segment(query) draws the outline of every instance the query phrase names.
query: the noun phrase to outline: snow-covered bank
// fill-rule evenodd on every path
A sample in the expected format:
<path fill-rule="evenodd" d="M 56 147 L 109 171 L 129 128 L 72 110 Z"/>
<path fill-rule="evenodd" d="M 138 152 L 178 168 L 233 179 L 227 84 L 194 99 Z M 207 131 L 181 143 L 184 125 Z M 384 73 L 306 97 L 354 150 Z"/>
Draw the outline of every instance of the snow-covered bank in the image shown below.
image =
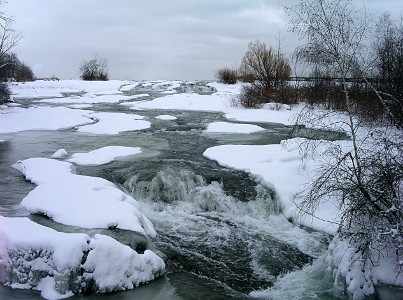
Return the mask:
<path fill-rule="evenodd" d="M 311 179 L 310 174 L 315 168 L 316 165 L 313 160 L 308 163 L 303 170 L 301 166 L 301 156 L 297 145 L 298 139 L 292 141 L 284 141 L 280 144 L 268 145 L 226 145 L 213 147 L 208 149 L 204 152 L 204 156 L 215 161 L 224 166 L 246 171 L 257 177 L 264 182 L 275 189 L 278 196 L 284 208 L 284 214 L 288 217 L 309 227 L 324 231 L 333 234 L 336 232 L 339 223 L 338 208 L 330 203 L 323 204 L 317 211 L 316 217 L 300 217 L 294 199 L 294 195 L 301 191 L 304 187 Z"/>
<path fill-rule="evenodd" d="M 39 185 L 34 189 L 20 203 L 31 212 L 45 215 L 59 223 L 87 228 L 120 228 L 135 231 L 155 238 L 156 233 L 151 223 L 141 212 L 137 201 L 117 188 L 113 183 L 101 178 L 78 175 L 71 173 L 71 163 L 43 158 L 34 158 L 17 162 L 14 167 L 23 173 L 27 180 Z"/>
<path fill-rule="evenodd" d="M 116 158 L 124 156 L 128 156 L 137 154 L 141 153 L 141 149 L 138 147 L 109 146 L 108 146 L 102 148 L 91 151 L 87 153 L 76 153 L 71 156 L 67 161 L 80 165 L 99 165 L 106 164 L 112 161 Z"/>
<path fill-rule="evenodd" d="M 193 93 L 186 93 L 169 95 L 151 100 L 133 103 L 131 109 L 168 109 L 187 110 L 206 111 L 223 112 L 226 118 L 243 122 L 263 122 L 280 123 L 288 125 L 292 123 L 292 117 L 299 113 L 304 106 L 298 105 L 291 108 L 288 106 L 279 107 L 278 110 L 270 106 L 265 106 L 260 109 L 247 109 L 240 107 L 234 107 L 234 97 L 239 94 L 242 84 L 230 85 L 215 83 L 211 83 L 207 85 L 214 88 L 218 91 L 210 95 L 201 95 Z"/>
<path fill-rule="evenodd" d="M 26 218 L 9 218 L 0 216 L 0 282 L 14 288 L 39 290 L 45 299 L 60 299 L 70 297 L 77 293 L 89 291 L 102 292 L 109 292 L 130 289 L 153 280 L 164 273 L 165 265 L 161 258 L 148 249 L 141 254 L 107 236 L 97 235 L 93 238 L 81 233 L 62 233 L 35 223 Z"/>

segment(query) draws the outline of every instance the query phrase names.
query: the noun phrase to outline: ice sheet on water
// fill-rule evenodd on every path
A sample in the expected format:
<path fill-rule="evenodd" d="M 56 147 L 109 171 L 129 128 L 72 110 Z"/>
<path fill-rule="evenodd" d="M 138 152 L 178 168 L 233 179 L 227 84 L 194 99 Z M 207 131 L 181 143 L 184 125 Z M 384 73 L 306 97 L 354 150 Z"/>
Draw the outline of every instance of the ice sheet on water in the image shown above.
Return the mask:
<path fill-rule="evenodd" d="M 153 280 L 164 273 L 165 265 L 161 258 L 149 250 L 141 254 L 109 237 L 97 234 L 92 240 L 88 235 L 79 233 L 62 233 L 35 223 L 26 218 L 9 218 L 0 216 L 0 282 L 15 288 L 20 288 L 40 290 L 44 298 L 51 299 L 59 299 L 71 296 L 75 293 L 90 291 L 101 292 L 109 292 L 130 289 Z"/>
<path fill-rule="evenodd" d="M 141 119 L 145 118 L 142 116 L 133 114 L 117 113 L 100 112 L 91 114 L 91 118 L 95 118 L 98 122 L 94 124 L 78 127 L 77 131 L 85 133 L 102 134 L 119 134 L 120 132 L 146 129 L 151 127 L 151 123 Z"/>
<path fill-rule="evenodd" d="M 88 111 L 76 109 L 71 109 L 63 107 L 33 107 L 27 108 L 13 107 L 11 108 L 0 109 L 0 133 L 6 133 L 23 131 L 28 130 L 57 130 L 71 128 L 77 126 L 89 124 L 94 122 L 90 116 L 91 111 Z"/>
<path fill-rule="evenodd" d="M 113 183 L 101 178 L 78 175 L 71 173 L 71 163 L 43 158 L 31 158 L 17 163 L 13 166 L 24 174 L 26 179 L 39 185 L 24 198 L 21 204 L 31 212 L 45 215 L 59 223 L 87 228 L 120 228 L 135 231 L 155 238 L 156 233 L 151 223 L 140 211 L 138 202 L 128 195 L 119 190 Z"/>
<path fill-rule="evenodd" d="M 246 134 L 253 133 L 261 131 L 264 131 L 265 129 L 259 126 L 250 124 L 240 124 L 225 122 L 212 122 L 214 123 L 210 123 L 205 131 L 207 133 L 237 133 Z"/>
<path fill-rule="evenodd" d="M 124 156 L 128 156 L 137 154 L 141 152 L 141 148 L 137 147 L 112 146 L 107 146 L 91 151 L 87 153 L 76 153 L 71 156 L 67 161 L 80 165 L 99 165 L 106 164 L 112 161 L 116 158 Z"/>

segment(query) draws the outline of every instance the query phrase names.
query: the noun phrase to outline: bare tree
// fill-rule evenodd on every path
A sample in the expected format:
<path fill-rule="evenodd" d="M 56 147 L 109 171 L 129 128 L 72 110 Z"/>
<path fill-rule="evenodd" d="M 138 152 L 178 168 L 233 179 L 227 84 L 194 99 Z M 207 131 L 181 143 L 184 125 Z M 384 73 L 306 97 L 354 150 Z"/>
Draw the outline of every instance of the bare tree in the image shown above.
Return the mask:
<path fill-rule="evenodd" d="M 13 19 L 5 14 L 4 11 L 0 10 L 0 70 L 5 67 L 10 63 L 4 62 L 4 58 L 10 51 L 14 46 L 16 46 L 22 37 L 20 33 L 16 32 L 12 27 Z M 10 101 L 10 90 L 9 92 L 8 87 L 4 82 L 0 86 L 0 104 Z M 4 1 L 0 1 L 0 9 L 4 6 Z M 6 78 L 0 78 L 3 82 Z"/>
<path fill-rule="evenodd" d="M 302 194 L 301 211 L 312 215 L 321 203 L 331 201 L 339 207 L 341 218 L 338 234 L 341 239 L 349 243 L 361 257 L 362 270 L 375 265 L 382 256 L 394 257 L 396 264 L 397 272 L 401 272 L 403 229 L 402 183 L 403 177 L 402 159 L 403 155 L 401 144 L 403 136 L 401 128 L 391 128 L 384 124 L 364 124 L 362 119 L 356 114 L 357 108 L 347 81 L 348 76 L 359 73 L 364 79 L 372 61 L 366 61 L 366 39 L 369 34 L 369 25 L 364 9 L 358 10 L 347 0 L 307 0 L 286 9 L 292 19 L 291 28 L 306 39 L 306 44 L 297 50 L 297 54 L 301 59 L 325 68 L 331 68 L 341 80 L 340 90 L 345 112 L 339 113 L 316 114 L 308 109 L 296 120 L 323 130 L 331 119 L 336 120 L 339 124 L 330 124 L 347 131 L 351 138 L 351 147 L 341 147 L 340 143 L 328 142 L 320 142 L 321 147 L 309 148 L 314 143 L 309 142 L 301 148 L 305 158 L 309 149 L 315 151 L 323 149 L 320 155 L 322 163 L 318 170 L 317 176 Z M 353 297 L 360 297 L 364 295 L 358 291 Z M 314 130 L 312 138 L 316 138 Z"/>
<path fill-rule="evenodd" d="M 265 44 L 257 41 L 249 43 L 247 52 L 245 54 L 242 60 L 240 70 L 246 74 L 252 74 L 255 80 L 259 81 L 265 88 L 272 88 L 277 86 L 281 82 L 289 78 L 291 74 L 291 67 L 287 59 L 282 55 L 280 51 L 276 51 L 271 47 L 267 48 Z"/>
<path fill-rule="evenodd" d="M 80 76 L 83 80 L 94 81 L 107 81 L 108 79 L 108 63 L 106 59 L 99 59 L 95 57 L 95 58 L 92 59 L 87 61 L 83 61 L 80 67 L 80 71 L 81 75 Z"/>

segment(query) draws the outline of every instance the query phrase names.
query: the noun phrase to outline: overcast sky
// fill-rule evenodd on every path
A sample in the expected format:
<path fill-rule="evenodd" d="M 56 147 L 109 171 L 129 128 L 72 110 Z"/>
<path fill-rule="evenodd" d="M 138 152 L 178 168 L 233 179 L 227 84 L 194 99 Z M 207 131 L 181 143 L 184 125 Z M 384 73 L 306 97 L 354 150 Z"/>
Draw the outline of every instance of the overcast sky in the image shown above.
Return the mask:
<path fill-rule="evenodd" d="M 95 57 L 106 58 L 109 63 L 109 74 L 111 79 L 214 79 L 214 70 L 224 66 L 234 66 L 238 64 L 246 50 L 249 42 L 259 40 L 269 45 L 276 45 L 280 33 L 285 53 L 291 53 L 299 43 L 298 38 L 287 32 L 287 17 L 283 11 L 282 5 L 297 2 L 292 0 L 281 1 L 277 0 L 102 0 L 8 0 L 4 7 L 8 14 L 15 17 L 14 27 L 23 33 L 23 39 L 14 50 L 22 61 L 30 65 L 37 77 L 48 77 L 54 75 L 62 79 L 79 79 L 79 66 L 82 61 Z M 395 18 L 403 12 L 403 0 L 355 0 L 360 4 L 365 3 L 369 12 L 381 14 L 385 11 L 390 11 Z"/>

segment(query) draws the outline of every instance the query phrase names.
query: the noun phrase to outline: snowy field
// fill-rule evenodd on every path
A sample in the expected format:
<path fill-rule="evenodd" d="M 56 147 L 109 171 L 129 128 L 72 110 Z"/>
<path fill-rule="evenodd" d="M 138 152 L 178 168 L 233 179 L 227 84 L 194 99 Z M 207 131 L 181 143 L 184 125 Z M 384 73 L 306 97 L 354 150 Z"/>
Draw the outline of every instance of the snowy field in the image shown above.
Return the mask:
<path fill-rule="evenodd" d="M 15 103 L 0 106 L 0 143 L 7 140 L 7 134 L 32 130 L 68 130 L 81 134 L 111 136 L 130 131 L 151 130 L 154 122 L 174 122 L 178 119 L 171 111 L 205 111 L 222 113 L 226 121 L 218 121 L 207 124 L 203 134 L 265 134 L 265 128 L 254 123 L 280 123 L 286 125 L 292 124 L 295 117 L 303 109 L 303 105 L 278 107 L 274 105 L 267 105 L 259 109 L 246 109 L 232 106 L 233 98 L 240 90 L 240 85 L 227 85 L 210 82 L 207 87 L 216 90 L 210 94 L 199 94 L 183 89 L 184 81 L 162 81 L 134 82 L 126 81 L 88 82 L 72 80 L 68 81 L 41 81 L 26 83 L 12 83 L 11 88 Z M 61 233 L 37 224 L 26 218 L 0 217 L 0 275 L 0 279 L 15 288 L 32 288 L 42 291 L 42 296 L 49 299 L 68 297 L 80 291 L 77 285 L 94 281 L 99 292 L 106 292 L 129 289 L 148 282 L 164 274 L 165 264 L 151 249 L 141 254 L 109 237 L 100 234 L 92 238 L 85 234 L 73 234 Z M 115 184 L 102 178 L 80 175 L 75 173 L 75 166 L 100 166 L 128 156 L 136 156 L 143 152 L 142 145 L 131 147 L 115 145 L 74 153 L 61 149 L 50 158 L 34 157 L 18 161 L 12 166 L 37 186 L 22 200 L 21 205 L 31 213 L 44 215 L 59 223 L 84 228 L 115 228 L 133 231 L 153 239 L 157 234 L 152 224 L 142 211 L 141 206 L 135 199 L 119 189 Z M 319 207 L 315 217 L 298 217 L 298 200 L 294 196 L 310 182 L 319 163 L 319 157 L 312 159 L 302 169 L 298 144 L 300 138 L 269 145 L 221 145 L 207 148 L 203 156 L 223 166 L 247 172 L 259 182 L 273 188 L 281 204 L 285 216 L 302 225 L 334 235 L 339 221 L 338 208 L 329 202 Z M 20 258 L 33 277 L 25 281 L 22 273 L 12 280 L 8 274 L 16 265 Z M 389 284 L 403 284 L 401 275 L 397 279 L 394 274 L 377 271 L 372 275 Z M 95 109 L 96 105 L 119 104 L 135 113 L 123 112 L 109 112 Z M 75 279 L 75 285 L 62 284 L 67 276 L 74 277 L 80 267 L 84 270 L 84 276 Z M 38 254 L 29 263 L 23 260 L 25 250 Z M 275 290 L 256 292 L 251 296 L 264 297 L 276 294 Z M 150 110 L 160 111 L 152 119 L 141 112 Z M 343 260 L 337 257 L 344 249 L 335 247 L 335 255 L 326 259 Z M 328 123 L 331 129 L 340 129 L 333 120 L 329 119 Z M 350 147 L 350 141 L 338 141 L 343 148 Z M 80 266 L 85 251 L 89 253 L 84 264 Z M 344 271 L 345 276 L 352 274 Z M 150 96 L 159 93 L 158 97 Z M 304 268 L 301 272 L 309 272 Z M 374 287 L 368 286 L 369 291 Z"/>

